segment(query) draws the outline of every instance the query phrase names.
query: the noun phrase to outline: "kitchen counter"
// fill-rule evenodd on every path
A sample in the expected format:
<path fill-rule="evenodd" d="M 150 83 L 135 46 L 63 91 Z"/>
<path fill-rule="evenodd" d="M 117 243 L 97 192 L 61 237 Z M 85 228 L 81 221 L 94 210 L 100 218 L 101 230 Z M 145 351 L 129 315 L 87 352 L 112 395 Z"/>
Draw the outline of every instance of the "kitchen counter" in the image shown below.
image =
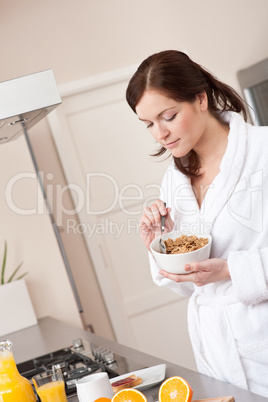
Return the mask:
<path fill-rule="evenodd" d="M 147 367 L 163 363 L 167 364 L 166 373 L 166 378 L 176 375 L 182 377 L 189 382 L 193 390 L 193 399 L 208 398 L 231 395 L 234 396 L 236 402 L 267 402 L 267 398 L 246 391 L 227 383 L 222 382 L 174 364 L 167 362 L 155 357 L 101 337 L 78 328 L 69 325 L 48 317 L 38 320 L 38 325 L 7 335 L 4 337 L 12 341 L 13 345 L 13 352 L 17 364 L 38 356 L 49 353 L 64 347 L 70 346 L 73 340 L 79 338 L 101 345 L 106 348 L 127 358 L 131 359 Z M 154 402 L 158 400 L 159 385 L 149 389 L 144 392 L 149 402 Z M 73 397 L 67 400 L 73 402 L 77 402 L 79 398 Z"/>

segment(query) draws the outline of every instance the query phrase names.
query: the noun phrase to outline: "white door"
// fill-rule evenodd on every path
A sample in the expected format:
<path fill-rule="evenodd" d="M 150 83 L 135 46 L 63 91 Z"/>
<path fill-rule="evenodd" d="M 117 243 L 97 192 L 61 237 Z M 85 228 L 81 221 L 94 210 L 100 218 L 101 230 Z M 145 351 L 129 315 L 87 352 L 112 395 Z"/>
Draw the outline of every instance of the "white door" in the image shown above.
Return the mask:
<path fill-rule="evenodd" d="M 147 251 L 140 240 L 138 226 L 144 205 L 148 205 L 159 196 L 159 188 L 163 174 L 170 160 L 159 162 L 149 155 L 158 148 L 151 136 L 126 103 L 125 94 L 127 83 L 135 68 L 131 67 L 65 85 L 59 88 L 63 101 L 62 105 L 49 115 L 49 122 L 68 183 L 70 187 L 80 223 L 74 227 L 73 221 L 67 222 L 67 231 L 83 233 L 100 285 L 117 340 L 122 343 L 170 360 L 190 368 L 196 368 L 187 332 L 186 315 L 187 301 L 168 290 L 156 286 L 151 279 Z"/>

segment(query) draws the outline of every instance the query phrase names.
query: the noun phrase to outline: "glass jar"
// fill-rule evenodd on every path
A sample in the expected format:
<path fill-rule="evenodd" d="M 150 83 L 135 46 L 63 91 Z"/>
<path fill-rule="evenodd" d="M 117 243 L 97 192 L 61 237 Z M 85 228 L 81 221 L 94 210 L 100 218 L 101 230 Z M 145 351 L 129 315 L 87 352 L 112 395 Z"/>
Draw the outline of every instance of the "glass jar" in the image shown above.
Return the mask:
<path fill-rule="evenodd" d="M 36 398 L 32 387 L 30 383 L 26 378 L 22 377 L 18 371 L 14 358 L 12 351 L 13 344 L 8 340 L 2 340 L 0 343 L 0 402 L 12 402 L 16 401 L 25 402 L 36 402 Z"/>

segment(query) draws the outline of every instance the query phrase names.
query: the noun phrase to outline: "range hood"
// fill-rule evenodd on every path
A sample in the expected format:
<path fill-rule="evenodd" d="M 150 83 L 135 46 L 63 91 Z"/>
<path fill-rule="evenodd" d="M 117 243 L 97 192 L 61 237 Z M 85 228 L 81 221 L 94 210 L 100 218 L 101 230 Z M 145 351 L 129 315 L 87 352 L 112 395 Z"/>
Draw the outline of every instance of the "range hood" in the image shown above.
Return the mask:
<path fill-rule="evenodd" d="M 16 139 L 27 130 L 32 127 L 62 102 L 61 101 L 54 75 L 51 69 L 6 81 L 0 83 L 0 144 Z"/>

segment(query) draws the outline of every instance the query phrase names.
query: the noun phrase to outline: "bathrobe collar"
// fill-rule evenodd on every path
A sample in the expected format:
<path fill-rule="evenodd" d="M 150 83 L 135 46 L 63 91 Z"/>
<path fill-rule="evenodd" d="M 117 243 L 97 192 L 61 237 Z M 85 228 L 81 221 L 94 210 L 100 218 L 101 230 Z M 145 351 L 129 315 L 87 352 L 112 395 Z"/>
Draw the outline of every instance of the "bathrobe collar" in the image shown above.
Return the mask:
<path fill-rule="evenodd" d="M 220 165 L 220 171 L 214 179 L 206 193 L 200 209 L 195 196 L 191 184 L 190 178 L 185 176 L 182 180 L 181 185 L 185 185 L 184 196 L 179 202 L 181 208 L 185 211 L 189 210 L 189 214 L 186 213 L 185 221 L 189 224 L 198 220 L 204 222 L 205 232 L 209 233 L 215 220 L 228 201 L 240 179 L 242 170 L 245 160 L 247 141 L 247 129 L 246 124 L 242 116 L 234 112 L 226 112 L 222 114 L 224 121 L 229 122 L 230 131 L 229 131 L 227 148 Z M 174 163 L 174 168 L 176 168 Z"/>

